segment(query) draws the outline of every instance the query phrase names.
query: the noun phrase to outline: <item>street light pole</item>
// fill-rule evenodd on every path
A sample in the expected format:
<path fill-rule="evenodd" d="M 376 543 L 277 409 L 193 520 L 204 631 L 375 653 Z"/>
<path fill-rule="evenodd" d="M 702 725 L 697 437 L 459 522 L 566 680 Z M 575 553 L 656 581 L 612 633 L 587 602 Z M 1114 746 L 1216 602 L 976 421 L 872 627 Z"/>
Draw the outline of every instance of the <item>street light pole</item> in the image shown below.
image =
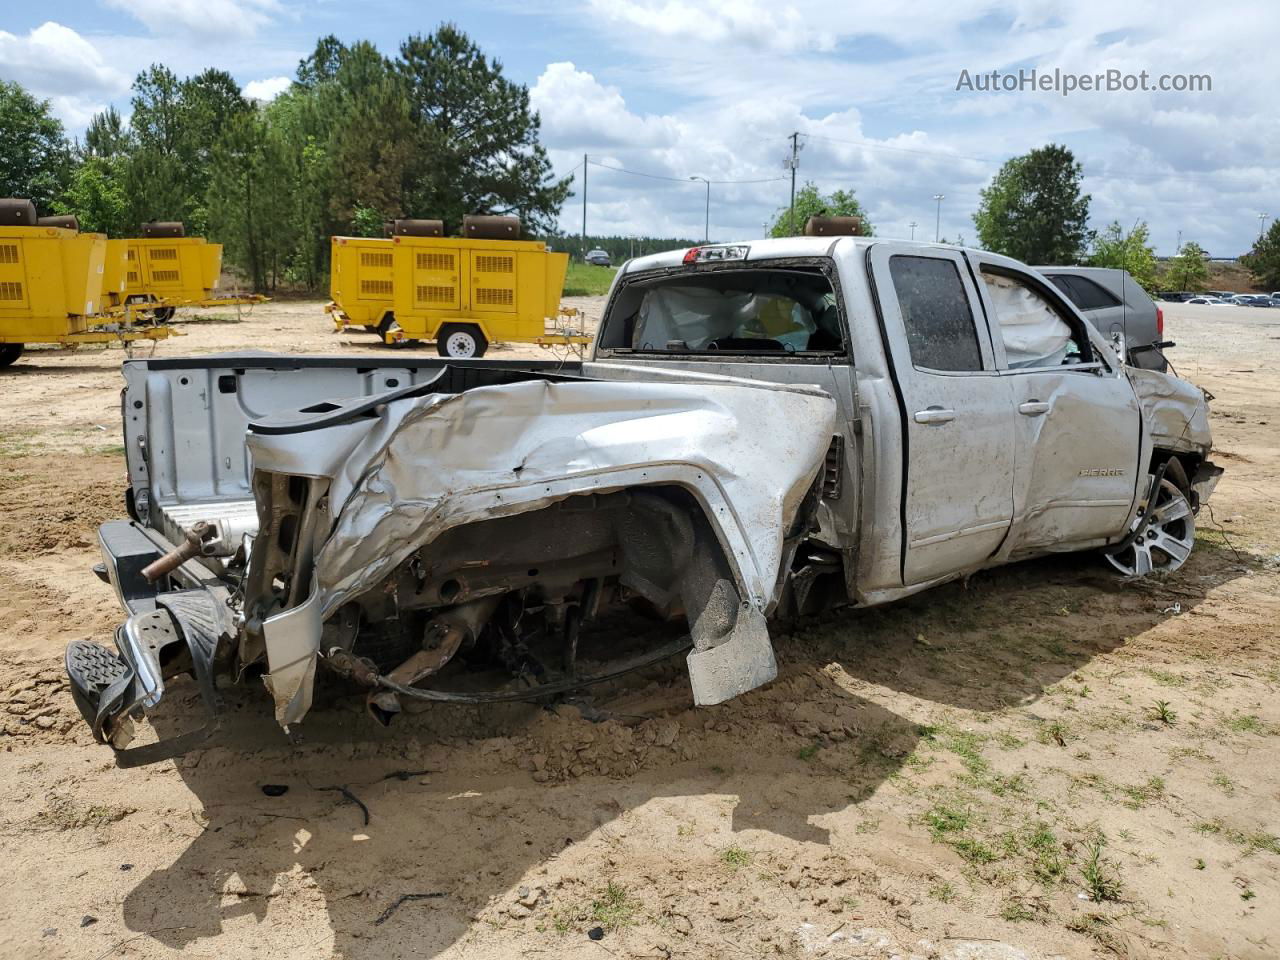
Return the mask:
<path fill-rule="evenodd" d="M 910 239 L 914 241 L 914 232 L 918 225 L 914 220 L 908 224 L 911 230 L 911 234 Z"/>
<path fill-rule="evenodd" d="M 937 206 L 935 226 L 935 243 L 940 241 L 940 209 L 941 201 L 945 199 L 945 195 L 939 193 L 934 195 L 933 198 L 936 202 Z"/>
<path fill-rule="evenodd" d="M 1259 232 L 1259 242 L 1262 241 L 1264 233 L 1266 220 L 1269 219 L 1269 215 L 1259 212 L 1258 217 L 1260 225 Z"/>
<path fill-rule="evenodd" d="M 688 179 L 692 181 L 702 181 L 706 186 L 706 204 L 704 224 L 704 243 L 709 243 L 709 214 L 710 188 L 711 182 L 706 178 L 698 176 L 692 176 Z"/>

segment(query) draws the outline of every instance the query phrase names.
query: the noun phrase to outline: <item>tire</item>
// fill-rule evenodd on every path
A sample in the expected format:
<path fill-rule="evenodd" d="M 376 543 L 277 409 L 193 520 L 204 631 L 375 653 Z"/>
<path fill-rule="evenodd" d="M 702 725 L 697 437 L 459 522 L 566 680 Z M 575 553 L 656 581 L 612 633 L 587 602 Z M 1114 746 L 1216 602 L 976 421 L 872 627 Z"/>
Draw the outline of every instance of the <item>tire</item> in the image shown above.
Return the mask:
<path fill-rule="evenodd" d="M 155 321 L 161 323 L 165 323 L 171 320 L 174 316 L 176 312 L 176 307 L 160 307 L 152 311 L 152 316 Z"/>
<path fill-rule="evenodd" d="M 7 343 L 5 344 L 0 344 L 0 369 L 10 366 L 17 361 L 24 351 L 24 344 Z"/>
<path fill-rule="evenodd" d="M 482 357 L 487 350 L 488 342 L 478 326 L 471 324 L 451 324 L 443 324 L 437 333 L 437 351 L 441 356 L 459 359 L 470 359 Z"/>
<path fill-rule="evenodd" d="M 386 334 L 398 326 L 393 312 L 388 312 L 383 316 L 378 324 L 373 328 L 380 338 L 385 342 Z"/>
<path fill-rule="evenodd" d="M 1177 461 L 1171 461 L 1153 501 L 1140 521 L 1141 525 L 1138 535 L 1128 546 L 1104 554 L 1112 567 L 1126 577 L 1140 577 L 1155 573 L 1170 573 L 1180 568 L 1187 560 L 1194 546 L 1195 534 L 1195 516 L 1187 490 L 1185 472 Z"/>

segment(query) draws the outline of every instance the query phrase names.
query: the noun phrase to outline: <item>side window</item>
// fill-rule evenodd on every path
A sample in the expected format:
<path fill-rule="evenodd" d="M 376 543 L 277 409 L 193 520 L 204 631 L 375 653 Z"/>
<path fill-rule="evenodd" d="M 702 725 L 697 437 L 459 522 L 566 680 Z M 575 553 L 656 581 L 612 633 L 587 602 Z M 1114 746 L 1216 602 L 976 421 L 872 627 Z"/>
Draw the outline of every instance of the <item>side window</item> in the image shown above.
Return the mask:
<path fill-rule="evenodd" d="M 944 371 L 978 371 L 984 369 L 971 306 L 954 261 L 929 257 L 895 255 L 890 258 L 889 267 L 905 328 L 913 366 Z"/>
<path fill-rule="evenodd" d="M 1063 275 L 1053 275 L 1048 278 L 1071 302 L 1081 309 L 1085 309 L 1080 292 L 1077 291 L 1073 283 L 1073 278 Z"/>
<path fill-rule="evenodd" d="M 991 273 L 984 270 L 982 274 L 994 311 L 1009 368 L 1056 367 L 1084 362 L 1089 359 L 1086 339 L 1057 307 L 1030 285 L 1012 276 Z"/>
<path fill-rule="evenodd" d="M 1079 276 L 1066 276 L 1061 275 L 1050 278 L 1055 285 L 1066 294 L 1073 303 L 1082 310 L 1097 310 L 1121 305 L 1121 301 L 1103 287 L 1091 279 Z"/>

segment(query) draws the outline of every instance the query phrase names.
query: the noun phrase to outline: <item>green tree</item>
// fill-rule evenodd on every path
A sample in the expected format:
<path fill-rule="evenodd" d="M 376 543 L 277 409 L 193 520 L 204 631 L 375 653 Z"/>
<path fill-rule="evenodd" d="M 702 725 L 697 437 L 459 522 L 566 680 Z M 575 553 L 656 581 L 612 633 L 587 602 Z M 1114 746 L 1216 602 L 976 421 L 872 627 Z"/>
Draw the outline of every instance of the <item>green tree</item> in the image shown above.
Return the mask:
<path fill-rule="evenodd" d="M 399 71 L 368 42 L 358 42 L 342 54 L 323 108 L 330 120 L 328 150 L 330 165 L 329 209 L 338 223 L 350 223 L 359 208 L 374 208 L 394 218 L 406 211 L 405 195 L 418 137 L 412 117 L 407 84 Z"/>
<path fill-rule="evenodd" d="M 1165 277 L 1166 281 L 1172 290 L 1198 292 L 1206 289 L 1209 281 L 1209 273 L 1207 263 L 1207 253 L 1194 242 L 1188 242 L 1182 247 L 1177 256 L 1168 262 Z"/>
<path fill-rule="evenodd" d="M 130 139 L 129 132 L 120 114 L 112 105 L 107 110 L 94 115 L 91 119 L 85 134 L 83 154 L 100 157 L 114 157 L 127 153 L 130 147 Z"/>
<path fill-rule="evenodd" d="M 1250 252 L 1241 258 L 1242 263 L 1250 270 L 1255 281 L 1268 291 L 1280 290 L 1280 219 L 1273 222 L 1265 235 L 1256 242 Z"/>
<path fill-rule="evenodd" d="M 539 142 L 540 118 L 531 107 L 528 89 L 505 78 L 501 63 L 484 56 L 478 46 L 452 24 L 442 24 L 432 35 L 411 37 L 401 44 L 397 67 L 408 86 L 409 107 L 416 130 L 414 161 L 408 178 L 407 207 L 420 216 L 443 218 L 449 228 L 458 228 L 465 214 L 516 214 L 532 232 L 552 227 L 571 188 L 571 178 L 556 181 L 545 150 Z"/>
<path fill-rule="evenodd" d="M 1088 260 L 1088 266 L 1113 268 L 1126 270 L 1147 292 L 1154 292 L 1158 286 L 1154 248 L 1149 243 L 1149 229 L 1146 221 L 1138 221 L 1131 231 L 1125 232 L 1118 221 L 1114 221 L 1095 239 L 1093 251 Z"/>
<path fill-rule="evenodd" d="M 212 156 L 220 137 L 234 125 L 232 121 L 249 115 L 252 106 L 244 100 L 234 80 L 223 71 L 207 70 L 195 77 L 181 80 L 167 67 L 154 64 L 135 79 L 130 125 L 134 143 L 125 177 L 131 219 L 138 222 L 155 219 L 185 220 L 194 233 L 203 233 L 207 223 L 206 200 L 211 173 Z"/>
<path fill-rule="evenodd" d="M 1090 196 L 1081 192 L 1082 168 L 1067 147 L 1051 144 L 1006 161 L 989 186 L 981 191 L 981 200 L 973 219 L 981 247 L 1033 264 L 1072 264 L 1080 261 L 1090 240 L 1087 226 Z"/>
<path fill-rule="evenodd" d="M 63 192 L 70 178 L 73 166 L 72 152 L 60 121 L 52 115 L 48 101 L 37 100 L 18 84 L 0 80 L 0 197 L 16 197 L 31 199 L 42 214 L 52 208 L 54 200 Z"/>
<path fill-rule="evenodd" d="M 802 235 L 805 224 L 811 216 L 856 216 L 861 219 L 863 235 L 874 236 L 874 228 L 853 191 L 840 189 L 824 197 L 814 182 L 806 182 L 796 193 L 793 217 L 790 205 L 778 210 L 769 229 L 769 236 L 777 238 Z"/>
<path fill-rule="evenodd" d="M 117 237 L 130 235 L 131 227 L 128 215 L 128 202 L 124 188 L 125 157 L 119 155 L 107 157 L 90 154 L 83 158 L 73 174 L 69 185 L 52 207 L 57 213 L 76 215 L 81 231 L 103 233 Z"/>
<path fill-rule="evenodd" d="M 243 267 L 255 290 L 274 289 L 287 268 L 293 240 L 290 233 L 291 181 L 287 150 L 261 114 L 248 112 L 235 114 L 228 122 L 212 153 L 209 186 L 210 234 L 225 244 L 229 260 Z"/>

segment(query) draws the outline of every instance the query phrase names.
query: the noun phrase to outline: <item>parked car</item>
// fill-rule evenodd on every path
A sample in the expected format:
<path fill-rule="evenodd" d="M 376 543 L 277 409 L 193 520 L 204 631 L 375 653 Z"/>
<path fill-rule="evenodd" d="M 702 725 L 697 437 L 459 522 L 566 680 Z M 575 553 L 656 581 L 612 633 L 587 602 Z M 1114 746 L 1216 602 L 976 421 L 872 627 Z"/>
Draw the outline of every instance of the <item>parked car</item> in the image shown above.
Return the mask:
<path fill-rule="evenodd" d="M 695 704 L 716 704 L 776 677 L 769 623 L 838 606 L 883 604 L 1008 561 L 1062 551 L 1097 550 L 1124 577 L 1178 569 L 1193 549 L 1196 511 L 1216 484 L 1206 395 L 1187 381 L 1124 363 L 1101 332 L 1042 274 L 1012 259 L 976 250 L 854 236 L 821 236 L 702 246 L 630 260 L 615 279 L 589 359 L 581 363 L 241 354 L 125 360 L 123 404 L 128 519 L 101 526 L 102 569 L 127 612 L 112 648 L 77 639 L 64 658 L 73 696 L 94 735 L 126 766 L 176 756 L 208 738 L 220 716 L 216 682 L 261 676 L 286 728 L 306 717 L 319 671 L 367 691 L 368 711 L 385 723 L 409 700 L 467 704 L 548 697 L 684 652 Z M 184 675 L 193 677 L 210 720 L 204 729 L 131 748 L 132 726 Z M 667 625 L 628 634 L 604 617 L 638 604 Z"/>
<path fill-rule="evenodd" d="M 1245 294 L 1230 298 L 1235 305 L 1268 308 L 1272 307 L 1272 300 L 1270 296 L 1265 294 Z"/>
<path fill-rule="evenodd" d="M 1216 297 L 1202 296 L 1197 296 L 1185 301 L 1190 304 L 1203 305 L 1213 305 L 1217 306 L 1226 305 L 1234 305 L 1229 301 L 1220 299 Z"/>
<path fill-rule="evenodd" d="M 609 253 L 602 249 L 597 249 L 590 250 L 584 257 L 585 262 L 595 265 L 608 267 L 611 266 L 611 259 Z"/>
<path fill-rule="evenodd" d="M 1042 266 L 1036 268 L 1053 282 L 1105 336 L 1120 335 L 1126 346 L 1126 359 L 1136 366 L 1164 371 L 1168 364 L 1161 350 L 1174 345 L 1164 341 L 1164 312 L 1126 270 L 1070 266 Z"/>

